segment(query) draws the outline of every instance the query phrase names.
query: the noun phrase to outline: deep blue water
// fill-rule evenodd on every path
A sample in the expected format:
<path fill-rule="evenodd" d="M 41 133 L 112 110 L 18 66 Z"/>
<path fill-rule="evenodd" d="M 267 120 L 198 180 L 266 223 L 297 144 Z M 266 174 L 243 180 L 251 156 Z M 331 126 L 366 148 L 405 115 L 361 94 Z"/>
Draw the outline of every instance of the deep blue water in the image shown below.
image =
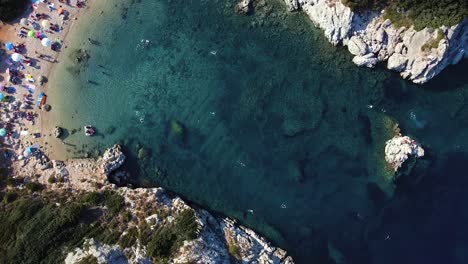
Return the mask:
<path fill-rule="evenodd" d="M 381 69 L 362 69 L 352 64 L 351 57 L 344 49 L 332 47 L 303 14 L 287 14 L 281 0 L 266 1 L 251 17 L 234 15 L 232 0 L 193 1 L 189 0 L 146 0 L 136 1 L 116 0 L 97 3 L 69 43 L 51 84 L 60 96 L 50 100 L 54 110 L 49 114 L 71 132 L 64 146 L 70 157 L 93 154 L 116 142 L 123 144 L 130 158 L 127 167 L 135 177 L 166 188 L 198 204 L 234 218 L 261 233 L 290 252 L 298 263 L 359 263 L 466 263 L 468 248 L 466 195 L 467 179 L 464 166 L 467 162 L 468 124 L 466 62 L 451 68 L 427 85 L 419 86 L 403 81 L 394 73 Z M 383 160 L 384 143 L 393 135 L 392 128 L 398 122 L 403 132 L 420 141 L 426 149 L 427 157 L 417 162 L 411 172 L 394 181 Z M 87 48 L 92 56 L 87 63 L 77 67 L 72 61 L 76 48 Z M 85 124 L 94 124 L 101 135 L 86 139 L 82 132 L 71 134 Z M 140 44 L 142 39 L 150 39 L 153 44 L 146 48 Z M 99 45 L 91 45 L 85 40 L 89 37 L 97 41 Z M 142 148 L 149 154 L 137 157 Z"/>

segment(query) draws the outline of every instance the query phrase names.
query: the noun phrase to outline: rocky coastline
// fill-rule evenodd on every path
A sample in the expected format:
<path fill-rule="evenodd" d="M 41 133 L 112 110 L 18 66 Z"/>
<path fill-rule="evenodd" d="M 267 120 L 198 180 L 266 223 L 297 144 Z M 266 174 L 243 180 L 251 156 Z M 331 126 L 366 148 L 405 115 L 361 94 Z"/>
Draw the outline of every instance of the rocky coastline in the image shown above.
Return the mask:
<path fill-rule="evenodd" d="M 43 153 L 38 150 L 27 160 L 22 163 L 16 163 L 14 167 L 14 175 L 24 175 L 23 183 L 15 188 L 23 189 L 26 182 L 32 182 L 42 185 L 45 190 L 57 193 L 65 192 L 69 194 L 115 192 L 123 197 L 124 207 L 130 217 L 120 224 L 125 226 L 123 232 L 118 232 L 118 236 L 124 236 L 129 233 L 132 227 L 140 227 L 142 221 L 154 232 L 160 227 L 170 224 L 183 212 L 187 210 L 193 210 L 198 227 L 196 239 L 186 240 L 171 256 L 168 263 L 203 263 L 207 264 L 232 263 L 265 263 L 290 264 L 294 263 L 292 258 L 283 250 L 270 245 L 265 239 L 249 229 L 237 224 L 235 220 L 214 215 L 203 209 L 190 206 L 181 199 L 167 193 L 161 188 L 140 188 L 118 187 L 108 180 L 126 181 L 118 175 L 129 175 L 120 169 L 126 158 L 119 145 L 115 145 L 110 148 L 98 159 L 75 159 L 67 161 L 48 160 Z M 80 263 L 91 258 L 99 263 L 154 263 L 147 253 L 147 249 L 139 239 L 127 247 L 123 247 L 118 244 L 107 244 L 90 237 L 85 239 L 82 245 L 66 253 L 65 263 Z"/>
<path fill-rule="evenodd" d="M 443 26 L 437 29 L 426 28 L 417 32 L 414 27 L 408 28 L 402 27 L 398 28 L 389 20 L 384 18 L 384 11 L 380 12 L 372 11 L 354 12 L 339 0 L 285 0 L 288 10 L 292 12 L 301 11 L 305 13 L 316 26 L 324 30 L 324 34 L 331 44 L 347 46 L 350 53 L 354 56 L 353 61 L 356 65 L 373 68 L 379 63 L 384 63 L 388 69 L 399 72 L 402 78 L 406 79 L 418 84 L 425 83 L 436 76 L 449 66 L 456 64 L 464 58 L 468 58 L 468 19 L 466 18 L 459 24 L 449 27 Z M 432 43 L 435 45 L 427 45 Z"/>

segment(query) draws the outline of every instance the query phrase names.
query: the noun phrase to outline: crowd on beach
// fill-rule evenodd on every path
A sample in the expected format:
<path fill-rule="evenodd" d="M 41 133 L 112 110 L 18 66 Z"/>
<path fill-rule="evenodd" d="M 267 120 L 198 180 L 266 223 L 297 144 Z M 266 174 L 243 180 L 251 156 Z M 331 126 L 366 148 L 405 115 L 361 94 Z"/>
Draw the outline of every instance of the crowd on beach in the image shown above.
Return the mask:
<path fill-rule="evenodd" d="M 1 153 L 0 160 L 3 165 L 12 163 L 20 159 L 24 165 L 30 158 L 38 155 L 43 156 L 41 151 L 42 147 L 39 143 L 47 144 L 48 131 L 41 131 L 40 116 L 51 110 L 51 106 L 47 104 L 47 90 L 54 87 L 47 87 L 47 77 L 52 64 L 57 62 L 58 54 L 64 45 L 63 40 L 71 21 L 77 19 L 78 10 L 85 6 L 86 1 L 68 0 L 56 0 L 52 1 L 40 0 L 31 0 L 31 5 L 23 16 L 16 22 L 10 25 L 4 25 L 0 30 L 3 31 L 14 30 L 15 34 L 3 34 L 3 36 L 10 36 L 11 39 L 0 39 L 0 133 Z"/>

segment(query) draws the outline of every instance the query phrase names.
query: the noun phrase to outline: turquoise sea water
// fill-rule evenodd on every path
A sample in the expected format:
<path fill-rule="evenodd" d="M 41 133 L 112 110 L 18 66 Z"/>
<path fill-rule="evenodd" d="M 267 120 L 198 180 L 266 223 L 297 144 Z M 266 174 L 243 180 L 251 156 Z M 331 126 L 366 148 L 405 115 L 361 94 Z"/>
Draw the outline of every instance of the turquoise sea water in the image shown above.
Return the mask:
<path fill-rule="evenodd" d="M 92 155 L 115 143 L 123 144 L 129 157 L 127 168 L 133 175 L 173 191 L 191 201 L 236 219 L 259 232 L 290 252 L 298 263 L 328 263 L 332 257 L 338 263 L 464 263 L 468 241 L 464 235 L 468 230 L 464 225 L 468 212 L 462 203 L 467 198 L 463 187 L 468 185 L 464 171 L 468 139 L 468 111 L 465 100 L 468 96 L 466 62 L 451 68 L 428 85 L 418 86 L 402 80 L 395 74 L 381 69 L 370 70 L 356 67 L 351 61 L 352 57 L 342 48 L 332 47 L 303 14 L 287 14 L 281 0 L 265 1 L 251 17 L 239 16 L 233 13 L 234 0 L 193 1 L 189 0 L 145 0 L 137 1 L 115 0 L 98 2 L 68 40 L 67 47 L 49 85 L 57 96 L 49 100 L 53 107 L 49 117 L 68 130 L 65 148 L 69 157 Z M 413 172 L 392 183 L 383 160 L 384 142 L 393 135 L 392 128 L 396 121 L 402 130 L 422 143 L 427 151 L 427 157 L 416 164 Z M 80 65 L 72 62 L 78 48 L 89 50 L 90 59 Z M 88 124 L 96 126 L 99 134 L 87 139 L 79 129 Z M 149 39 L 152 45 L 144 46 L 141 39 Z M 90 37 L 96 44 L 87 43 Z"/>

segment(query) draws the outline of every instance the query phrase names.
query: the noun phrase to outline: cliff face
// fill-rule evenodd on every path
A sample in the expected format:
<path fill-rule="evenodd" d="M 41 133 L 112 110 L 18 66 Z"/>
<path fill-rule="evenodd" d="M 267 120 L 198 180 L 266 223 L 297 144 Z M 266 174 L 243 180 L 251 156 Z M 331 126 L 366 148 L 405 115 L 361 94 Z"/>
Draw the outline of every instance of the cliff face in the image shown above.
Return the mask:
<path fill-rule="evenodd" d="M 77 248 L 67 250 L 66 264 L 83 263 L 87 260 L 92 260 L 98 263 L 152 263 L 149 247 L 158 251 L 158 247 L 150 246 L 151 242 L 143 242 L 142 237 L 148 239 L 161 232 L 156 230 L 168 230 L 178 223 L 178 219 L 187 211 L 193 211 L 194 219 L 197 225 L 196 237 L 188 239 L 184 237 L 180 244 L 175 242 L 171 249 L 171 255 L 164 259 L 169 263 L 199 263 L 208 264 L 241 263 L 276 264 L 292 264 L 293 260 L 284 250 L 272 246 L 264 239 L 248 228 L 238 225 L 232 219 L 215 216 L 202 209 L 190 206 L 181 199 L 168 194 L 161 188 L 141 188 L 133 189 L 126 187 L 117 188 L 114 184 L 109 183 L 108 178 L 121 183 L 129 175 L 119 170 L 125 160 L 125 156 L 117 144 L 107 150 L 99 160 L 87 159 L 77 159 L 64 162 L 58 161 L 49 161 L 39 151 L 26 162 L 15 168 L 15 175 L 34 175 L 25 178 L 25 182 L 31 181 L 41 184 L 47 192 L 56 193 L 51 197 L 56 197 L 64 193 L 68 196 L 76 197 L 89 194 L 104 196 L 105 192 L 114 192 L 122 198 L 122 208 L 111 217 L 113 224 L 110 232 L 114 235 L 105 237 L 116 237 L 119 243 L 109 243 L 101 241 L 93 236 L 87 236 L 83 244 Z M 91 208 L 94 212 L 104 216 L 109 214 L 110 208 L 100 204 Z M 24 189 L 23 183 L 15 187 L 19 190 Z M 125 240 L 134 242 L 120 243 Z"/>
<path fill-rule="evenodd" d="M 316 26 L 324 30 L 325 36 L 334 45 L 341 44 L 348 47 L 349 52 L 354 55 L 353 62 L 359 66 L 374 67 L 377 63 L 382 62 L 386 64 L 387 68 L 399 72 L 402 77 L 417 83 L 424 83 L 428 81 L 450 65 L 456 64 L 464 58 L 468 58 L 468 19 L 464 19 L 460 24 L 450 27 L 444 27 L 434 30 L 426 28 L 420 31 L 416 31 L 412 28 L 396 28 L 391 21 L 383 19 L 383 13 L 371 12 L 355 13 L 348 7 L 342 4 L 340 0 L 285 0 L 289 10 L 294 11 L 301 10 L 306 13 Z"/>

